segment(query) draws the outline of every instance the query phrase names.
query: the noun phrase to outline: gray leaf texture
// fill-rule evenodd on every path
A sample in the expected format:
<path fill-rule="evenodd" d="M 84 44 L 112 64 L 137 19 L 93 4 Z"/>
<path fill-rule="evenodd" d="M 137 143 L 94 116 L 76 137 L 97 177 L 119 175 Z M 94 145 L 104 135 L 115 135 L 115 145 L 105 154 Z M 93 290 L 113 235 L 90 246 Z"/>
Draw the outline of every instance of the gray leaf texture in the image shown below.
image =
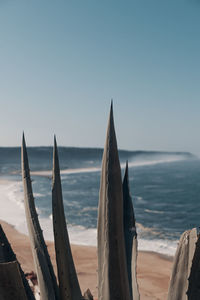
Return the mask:
<path fill-rule="evenodd" d="M 41 230 L 35 206 L 30 175 L 28 159 L 25 141 L 24 135 L 23 134 L 21 157 L 22 155 L 22 177 L 24 188 L 24 197 L 25 211 L 28 228 L 31 245 L 38 281 L 41 297 L 42 300 L 58 300 L 58 292 L 56 279 L 51 262 L 43 236 L 42 230 Z"/>
<path fill-rule="evenodd" d="M 0 263 L 0 300 L 29 300 L 25 291 L 24 287 L 19 268 L 19 265 L 17 261 L 12 261 L 10 262 Z"/>
<path fill-rule="evenodd" d="M 124 228 L 125 244 L 126 254 L 127 266 L 129 283 L 130 291 L 131 296 L 133 300 L 139 300 L 140 298 L 138 285 L 137 280 L 137 271 L 136 273 L 137 265 L 137 257 L 138 253 L 137 248 L 137 236 L 134 212 L 129 186 L 128 163 L 128 161 L 126 164 L 125 173 L 123 181 L 123 192 L 124 214 Z"/>
<path fill-rule="evenodd" d="M 53 167 L 52 199 L 53 222 L 55 245 L 57 266 L 59 283 L 60 300 L 79 300 L 83 299 L 80 288 L 74 264 L 68 235 L 67 228 L 64 211 L 62 193 L 58 155 L 56 139 L 54 139 Z"/>
<path fill-rule="evenodd" d="M 181 236 L 176 252 L 174 259 L 173 267 L 172 272 L 172 276 L 171 276 L 167 300 L 188 300 L 187 294 L 186 293 L 188 289 L 188 280 L 190 273 L 193 258 L 195 249 L 195 244 L 197 240 L 197 233 L 196 228 L 191 229 L 193 230 L 188 230 L 184 232 Z"/>
<path fill-rule="evenodd" d="M 200 235 L 199 233 L 197 240 L 195 248 L 194 257 L 193 255 L 192 265 L 189 278 L 189 284 L 187 293 L 188 297 L 188 300 L 199 300 L 200 298 Z"/>
<path fill-rule="evenodd" d="M 108 124 L 106 141 L 103 155 L 101 180 L 98 213 L 98 291 L 98 300 L 131 300 L 128 277 L 125 248 L 123 221 L 123 198 L 122 185 L 121 172 L 118 154 L 117 144 L 114 126 L 113 113 L 112 104 L 111 106 L 110 115 Z"/>
<path fill-rule="evenodd" d="M 0 263 L 5 263 L 10 262 L 17 261 L 19 267 L 19 271 L 23 284 L 26 295 L 28 300 L 35 300 L 35 298 L 31 289 L 26 278 L 22 269 L 11 246 L 1 225 L 0 226 Z M 15 280 L 15 278 L 12 279 Z"/>

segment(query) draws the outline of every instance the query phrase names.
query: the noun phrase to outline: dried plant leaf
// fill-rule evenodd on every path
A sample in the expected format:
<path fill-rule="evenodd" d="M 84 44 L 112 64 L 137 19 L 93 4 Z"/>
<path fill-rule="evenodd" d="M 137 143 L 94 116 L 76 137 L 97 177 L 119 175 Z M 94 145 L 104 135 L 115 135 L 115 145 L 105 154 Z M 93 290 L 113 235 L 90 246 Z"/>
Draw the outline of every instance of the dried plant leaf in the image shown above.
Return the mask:
<path fill-rule="evenodd" d="M 22 158 L 22 177 L 24 188 L 24 200 L 26 217 L 28 228 L 31 245 L 35 266 L 42 300 L 58 300 L 58 292 L 56 279 L 51 262 L 43 236 L 42 230 L 41 230 L 35 206 L 30 175 L 28 159 L 25 141 L 24 135 L 23 134 L 22 147 L 22 152 L 21 150 Z"/>
<path fill-rule="evenodd" d="M 52 201 L 53 223 L 55 244 L 56 256 L 58 275 L 59 282 L 60 300 L 67 300 L 65 299 L 74 300 L 78 300 L 83 299 L 80 288 L 74 264 L 71 251 L 67 229 L 64 211 L 62 193 L 58 155 L 56 140 L 55 138 L 54 140 L 53 168 Z"/>
<path fill-rule="evenodd" d="M 29 300 L 26 293 L 19 268 L 19 263 L 16 261 L 12 261 L 10 262 L 0 263 L 0 300 Z"/>
<path fill-rule="evenodd" d="M 123 221 L 123 198 L 122 185 L 121 172 L 118 154 L 116 137 L 115 135 L 112 104 L 111 107 L 108 125 L 107 134 L 103 157 L 99 202 L 98 215 L 98 300 L 130 300 L 131 298 L 130 294 L 127 269 L 125 247 Z"/>
<path fill-rule="evenodd" d="M 133 300 L 138 300 L 140 299 L 139 290 L 137 282 L 137 271 L 136 273 L 137 265 L 137 256 L 138 252 L 137 247 L 137 235 L 136 228 L 134 211 L 131 197 L 130 192 L 129 186 L 128 165 L 128 161 L 125 169 L 125 173 L 123 181 L 123 192 L 124 214 L 124 230 L 125 244 L 126 254 L 127 266 L 129 283 L 130 291 L 131 296 Z"/>
<path fill-rule="evenodd" d="M 192 261 L 192 265 L 189 277 L 189 284 L 187 293 L 188 297 L 188 300 L 199 300 L 200 298 L 200 235 L 199 233 L 198 238 L 196 243 L 194 255 Z"/>
<path fill-rule="evenodd" d="M 35 298 L 31 289 L 26 278 L 22 269 L 11 246 L 1 225 L 0 226 L 0 263 L 5 263 L 17 261 L 19 267 L 19 271 L 23 284 L 26 295 L 28 300 L 35 300 Z M 15 280 L 14 276 L 13 279 L 14 280 Z"/>
<path fill-rule="evenodd" d="M 188 298 L 186 293 L 188 289 L 188 280 L 190 273 L 193 258 L 195 250 L 195 244 L 197 240 L 197 232 L 195 227 L 191 230 L 185 231 L 182 235 L 179 242 L 174 259 L 172 274 L 169 287 L 168 296 L 167 300 L 187 300 Z"/>

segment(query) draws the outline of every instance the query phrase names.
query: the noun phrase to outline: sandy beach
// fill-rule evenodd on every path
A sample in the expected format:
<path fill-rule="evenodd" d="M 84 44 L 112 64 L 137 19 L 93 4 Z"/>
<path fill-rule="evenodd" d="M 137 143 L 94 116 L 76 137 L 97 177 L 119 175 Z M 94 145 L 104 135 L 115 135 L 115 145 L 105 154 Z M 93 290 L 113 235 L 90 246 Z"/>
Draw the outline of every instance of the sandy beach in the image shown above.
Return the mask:
<path fill-rule="evenodd" d="M 162 300 L 166 299 L 172 264 L 172 258 L 160 255 L 156 253 L 140 251 L 138 257 L 138 282 L 141 296 L 141 300 Z M 96 247 L 86 246 L 72 245 L 72 250 L 77 272 L 82 292 L 84 293 L 89 287 L 95 299 L 97 299 L 97 254 Z M 27 236 L 16 231 L 14 227 L 1 220 L 1 224 L 21 265 L 24 272 L 29 272 L 34 271 L 33 261 L 30 246 L 29 239 Z M 54 247 L 53 242 L 47 242 L 48 249 L 56 272 L 56 269 Z"/>

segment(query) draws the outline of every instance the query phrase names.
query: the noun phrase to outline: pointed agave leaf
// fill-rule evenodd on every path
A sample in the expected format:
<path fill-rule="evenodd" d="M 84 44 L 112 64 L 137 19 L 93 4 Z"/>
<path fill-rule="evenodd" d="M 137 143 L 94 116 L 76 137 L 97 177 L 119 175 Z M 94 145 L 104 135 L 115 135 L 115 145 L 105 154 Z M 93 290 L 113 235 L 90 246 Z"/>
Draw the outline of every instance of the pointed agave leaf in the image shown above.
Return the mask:
<path fill-rule="evenodd" d="M 26 278 L 22 269 L 18 261 L 17 260 L 16 256 L 13 251 L 9 242 L 5 234 L 1 225 L 0 226 L 0 263 L 4 263 L 13 262 L 17 261 L 19 269 L 19 273 L 24 287 L 25 293 L 27 297 L 28 300 L 35 300 L 35 298 L 31 289 Z M 15 278 L 12 279 L 15 280 Z"/>
<path fill-rule="evenodd" d="M 62 193 L 60 174 L 58 155 L 57 148 L 56 139 L 54 139 L 53 169 L 52 199 L 53 221 L 54 234 L 56 255 L 57 266 L 59 283 L 60 300 L 67 300 L 65 299 L 74 300 L 78 300 L 83 299 L 81 293 L 71 251 L 67 229 L 64 211 Z"/>
<path fill-rule="evenodd" d="M 137 236 L 135 220 L 134 211 L 131 197 L 130 193 L 129 184 L 128 167 L 128 163 L 127 161 L 123 183 L 123 192 L 124 214 L 124 228 L 125 244 L 126 254 L 127 266 L 129 283 L 130 291 L 131 296 L 133 300 L 138 300 L 140 299 L 138 286 L 137 281 L 137 275 L 136 271 L 137 265 Z"/>
<path fill-rule="evenodd" d="M 1 225 L 0 226 L 0 263 L 11 262 L 16 260 L 16 257 L 5 234 L 3 229 Z"/>
<path fill-rule="evenodd" d="M 14 300 L 12 299 L 19 300 L 29 300 L 29 299 L 25 291 L 24 287 L 19 268 L 19 264 L 16 260 L 15 261 L 0 263 L 0 299 L 3 300 Z"/>
<path fill-rule="evenodd" d="M 173 265 L 172 274 L 170 281 L 169 289 L 168 294 L 168 300 L 187 300 L 188 298 L 186 293 L 188 289 L 188 280 L 190 273 L 192 263 L 193 255 L 194 257 L 195 246 L 197 239 L 197 232 L 195 227 L 191 230 L 185 231 L 181 236 L 176 252 Z"/>
<path fill-rule="evenodd" d="M 116 137 L 115 135 L 113 115 L 112 105 L 111 104 L 110 116 L 108 124 L 107 134 L 103 157 L 99 202 L 98 215 L 98 300 L 130 300 L 131 298 L 130 294 L 127 269 L 125 247 L 123 223 L 123 200 L 122 185 L 121 172 L 118 154 Z"/>
<path fill-rule="evenodd" d="M 200 234 L 198 234 L 198 238 L 196 244 L 195 252 L 193 257 L 191 270 L 189 278 L 189 284 L 187 293 L 188 297 L 188 300 L 196 300 L 200 299 Z"/>
<path fill-rule="evenodd" d="M 56 278 L 53 269 L 47 249 L 40 226 L 35 206 L 34 201 L 30 176 L 29 166 L 25 140 L 23 134 L 22 149 L 22 178 L 24 186 L 24 200 L 26 217 L 28 228 L 31 245 L 36 270 L 41 297 L 42 300 L 56 300 L 58 299 Z"/>

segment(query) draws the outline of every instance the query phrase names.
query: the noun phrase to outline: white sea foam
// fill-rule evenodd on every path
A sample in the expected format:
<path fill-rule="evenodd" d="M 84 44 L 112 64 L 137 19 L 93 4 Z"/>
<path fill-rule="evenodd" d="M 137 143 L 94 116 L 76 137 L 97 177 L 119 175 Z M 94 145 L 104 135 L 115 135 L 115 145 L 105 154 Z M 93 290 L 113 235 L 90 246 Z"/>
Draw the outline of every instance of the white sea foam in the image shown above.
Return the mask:
<path fill-rule="evenodd" d="M 0 219 L 1 219 L 13 225 L 16 229 L 25 234 L 28 234 L 26 222 L 25 218 L 25 214 L 23 200 L 23 190 L 22 183 L 18 181 L 0 181 Z M 97 246 L 97 228 L 86 228 L 82 226 L 76 226 L 68 224 L 67 226 L 71 243 L 75 244 L 84 245 Z M 140 239 L 140 232 L 139 232 L 138 239 L 139 250 L 144 250 L 157 252 L 163 254 L 170 255 L 174 255 L 177 245 L 177 241 L 173 241 L 162 239 L 155 239 L 149 240 L 142 237 Z M 45 239 L 53 241 L 53 234 L 52 217 L 50 214 L 49 218 L 43 218 L 39 217 L 40 222 L 44 235 Z M 145 231 L 141 229 L 142 224 L 138 225 L 138 231 L 139 231 Z"/>
<path fill-rule="evenodd" d="M 70 169 L 66 169 L 60 170 L 61 175 L 65 175 L 76 174 L 85 173 L 100 172 L 101 170 L 101 168 L 99 167 L 92 167 L 90 168 L 80 168 Z M 32 175 L 48 177 L 52 176 L 52 170 L 44 170 L 42 171 L 32 171 L 31 174 Z"/>
<path fill-rule="evenodd" d="M 138 237 L 138 248 L 139 250 L 156 252 L 162 254 L 170 256 L 174 255 L 176 250 L 178 241 L 174 241 L 161 239 L 155 239 L 149 240 L 142 238 L 141 239 L 139 234 Z M 74 244 L 84 245 L 97 246 L 97 229 L 87 229 L 81 226 L 68 226 L 69 235 L 70 239 L 70 242 Z"/>
<path fill-rule="evenodd" d="M 178 241 L 165 240 L 161 239 L 151 239 L 153 240 L 142 239 L 138 238 L 138 249 L 140 250 L 147 251 L 151 251 L 166 255 L 170 256 L 174 256 L 177 247 Z"/>
<path fill-rule="evenodd" d="M 166 163 L 171 163 L 173 162 L 185 160 L 185 159 L 184 155 L 169 155 L 161 156 L 163 155 L 159 155 L 155 158 L 157 159 L 151 159 L 143 160 L 139 159 L 137 160 L 133 160 L 128 163 L 129 167 L 129 168 L 134 167 L 147 166 L 159 164 Z M 125 163 L 120 166 L 123 168 L 125 168 L 126 163 L 125 165 Z"/>
<path fill-rule="evenodd" d="M 185 160 L 185 157 L 181 155 L 168 155 L 164 156 L 164 157 L 160 155 L 155 159 L 139 160 L 141 159 L 129 161 L 129 168 L 136 167 L 148 166 L 153 165 L 165 163 L 171 163 L 177 161 Z M 100 166 L 98 167 L 76 168 L 72 169 L 72 168 L 60 170 L 61 175 L 79 174 L 82 173 L 94 173 L 102 171 Z M 47 177 L 51 177 L 52 175 L 52 170 L 45 170 L 41 171 L 32 171 L 31 174 L 32 175 Z M 122 163 L 120 168 L 124 169 L 126 165 L 126 163 Z"/>
<path fill-rule="evenodd" d="M 23 232 L 27 232 L 27 228 L 25 220 L 25 214 L 23 200 L 22 183 L 18 181 L 2 181 L 1 179 L 0 184 L 0 219 L 1 219 L 15 226 L 19 231 Z"/>
<path fill-rule="evenodd" d="M 96 207 L 85 207 L 80 211 L 83 212 L 88 212 L 92 211 L 96 211 L 99 209 Z"/>
<path fill-rule="evenodd" d="M 156 210 L 145 209 L 144 211 L 148 213 L 159 214 L 164 214 L 164 211 L 160 211 Z"/>
<path fill-rule="evenodd" d="M 153 239 L 149 240 L 147 239 L 141 238 L 139 233 L 138 238 L 138 248 L 139 250 L 156 252 L 162 254 L 170 256 L 173 256 L 175 253 L 178 241 L 167 240 L 163 239 Z M 82 226 L 76 226 L 68 224 L 67 226 L 69 235 L 70 241 L 73 244 L 91 246 L 97 246 L 97 229 L 95 228 L 86 228 Z M 54 241 L 53 240 L 53 238 L 52 221 L 50 216 L 49 219 L 40 219 L 40 223 L 46 240 Z"/>
<path fill-rule="evenodd" d="M 174 241 L 161 239 L 155 239 L 149 240 L 142 238 L 140 238 L 140 233 L 138 236 L 138 249 L 144 251 L 151 251 L 170 256 L 173 256 L 175 253 L 178 241 Z M 76 226 L 68 224 L 67 226 L 69 235 L 70 242 L 73 244 L 91 246 L 97 246 L 97 229 L 95 228 L 86 228 L 82 226 Z M 48 221 L 48 219 L 40 219 L 40 223 L 46 240 L 54 241 L 53 240 L 53 238 L 52 221 L 50 217 Z"/>
<path fill-rule="evenodd" d="M 74 244 L 84 245 L 97 246 L 97 229 L 95 228 L 85 228 L 82 226 L 74 226 L 68 225 L 68 229 L 70 240 L 71 243 Z"/>
<path fill-rule="evenodd" d="M 169 256 L 173 256 L 175 253 L 178 241 L 165 240 L 161 239 L 155 239 L 149 240 L 141 238 L 138 235 L 138 248 L 139 250 L 156 252 L 162 254 L 168 255 Z M 97 229 L 93 228 L 94 229 L 87 229 L 81 226 L 72 226 L 68 225 L 69 236 L 70 238 L 70 242 L 74 244 L 84 245 L 97 246 Z"/>

